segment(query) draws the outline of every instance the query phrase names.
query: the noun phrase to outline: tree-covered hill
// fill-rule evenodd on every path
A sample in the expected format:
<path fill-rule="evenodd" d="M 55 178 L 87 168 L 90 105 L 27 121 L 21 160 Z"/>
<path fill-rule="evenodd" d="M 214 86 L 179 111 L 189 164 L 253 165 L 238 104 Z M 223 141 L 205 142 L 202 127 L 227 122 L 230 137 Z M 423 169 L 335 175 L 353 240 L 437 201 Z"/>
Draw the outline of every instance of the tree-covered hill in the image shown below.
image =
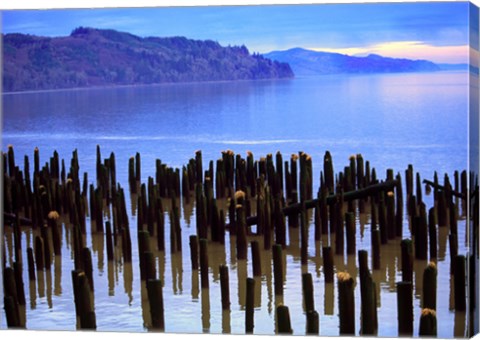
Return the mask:
<path fill-rule="evenodd" d="M 224 47 L 211 40 L 202 41 L 188 39 L 184 37 L 171 37 L 167 38 L 153 37 L 142 38 L 134 35 L 113 30 L 104 30 L 80 27 L 74 30 L 70 36 L 52 38 L 20 34 L 10 34 L 2 35 L 3 43 L 3 92 L 56 89 L 80 87 L 162 83 L 177 82 L 286 78 L 294 77 L 289 64 L 267 59 L 258 54 L 250 54 L 245 46 Z"/>

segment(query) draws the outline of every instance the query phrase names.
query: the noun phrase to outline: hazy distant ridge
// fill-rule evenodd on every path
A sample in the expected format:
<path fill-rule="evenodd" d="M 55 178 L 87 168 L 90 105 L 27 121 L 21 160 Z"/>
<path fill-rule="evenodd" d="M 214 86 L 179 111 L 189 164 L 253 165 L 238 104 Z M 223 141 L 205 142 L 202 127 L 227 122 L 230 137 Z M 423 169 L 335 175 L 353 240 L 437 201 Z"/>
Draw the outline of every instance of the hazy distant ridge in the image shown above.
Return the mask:
<path fill-rule="evenodd" d="M 382 73 L 438 71 L 442 69 L 432 62 L 424 60 L 417 60 L 389 58 L 373 54 L 364 57 L 352 56 L 336 53 L 320 52 L 299 48 L 295 48 L 284 51 L 275 51 L 265 54 L 264 57 L 282 62 L 289 63 L 296 76 L 303 75 L 330 74 L 345 73 Z"/>
<path fill-rule="evenodd" d="M 246 46 L 223 47 L 216 42 L 210 40 L 204 41 L 188 39 L 184 37 L 161 38 L 157 37 L 142 38 L 131 34 L 110 30 L 104 30 L 89 28 L 76 28 L 70 36 L 53 38 L 19 34 L 10 34 L 2 35 L 3 43 L 3 92 L 16 91 L 54 89 L 79 87 L 202 81 L 264 79 L 293 77 L 293 73 L 288 64 L 269 60 L 258 54 L 250 54 Z"/>

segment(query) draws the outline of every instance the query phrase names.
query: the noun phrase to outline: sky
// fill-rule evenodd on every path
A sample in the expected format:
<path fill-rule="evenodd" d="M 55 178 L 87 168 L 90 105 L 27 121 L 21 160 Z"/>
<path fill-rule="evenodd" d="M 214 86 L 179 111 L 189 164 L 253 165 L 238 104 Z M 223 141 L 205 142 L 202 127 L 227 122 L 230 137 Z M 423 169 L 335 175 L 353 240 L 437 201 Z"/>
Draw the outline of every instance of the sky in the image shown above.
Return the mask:
<path fill-rule="evenodd" d="M 276 5 L 206 6 L 128 8 L 64 9 L 2 10 L 2 33 L 22 33 L 45 36 L 65 36 L 78 26 L 111 29 L 128 32 L 140 36 L 183 36 L 193 39 L 208 39 L 216 41 L 223 45 L 244 45 L 252 52 L 265 53 L 276 50 L 285 50 L 296 47 L 355 55 L 379 54 L 384 56 L 417 59 L 425 59 L 440 63 L 468 63 L 468 2 L 402 2 L 398 3 L 375 3 Z"/>

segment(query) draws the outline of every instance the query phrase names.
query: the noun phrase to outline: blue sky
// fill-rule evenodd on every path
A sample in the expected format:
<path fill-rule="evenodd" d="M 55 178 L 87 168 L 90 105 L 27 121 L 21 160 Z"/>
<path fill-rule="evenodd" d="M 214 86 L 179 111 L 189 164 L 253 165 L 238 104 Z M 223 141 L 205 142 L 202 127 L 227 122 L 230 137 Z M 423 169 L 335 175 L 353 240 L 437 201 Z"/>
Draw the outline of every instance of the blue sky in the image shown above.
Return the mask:
<path fill-rule="evenodd" d="M 405 57 L 417 59 L 428 59 L 439 62 L 466 62 L 468 53 L 468 2 L 417 2 L 411 3 L 318 4 L 314 5 L 270 5 L 138 8 L 30 10 L 2 10 L 2 33 L 16 32 L 49 36 L 66 36 L 77 26 L 115 29 L 141 36 L 184 36 L 194 39 L 212 39 L 223 45 L 246 45 L 251 52 L 266 52 L 298 47 L 357 55 L 375 53 L 395 57 Z"/>

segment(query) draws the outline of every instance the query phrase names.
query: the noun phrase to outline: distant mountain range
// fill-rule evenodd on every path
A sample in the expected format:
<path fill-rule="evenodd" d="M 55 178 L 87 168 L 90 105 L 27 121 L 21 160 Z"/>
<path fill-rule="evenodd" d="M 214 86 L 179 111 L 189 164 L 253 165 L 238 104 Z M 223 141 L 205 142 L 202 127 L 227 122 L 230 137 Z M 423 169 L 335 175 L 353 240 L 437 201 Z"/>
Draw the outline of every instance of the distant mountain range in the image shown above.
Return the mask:
<path fill-rule="evenodd" d="M 374 54 L 363 57 L 346 55 L 337 53 L 320 52 L 299 48 L 295 48 L 284 51 L 275 51 L 262 55 L 266 58 L 289 64 L 296 76 L 329 74 L 350 73 L 385 73 L 408 72 L 429 72 L 442 70 L 449 66 L 443 64 L 443 68 L 430 61 L 420 60 L 401 59 L 384 57 Z"/>
<path fill-rule="evenodd" d="M 203 41 L 177 37 L 166 38 L 152 37 L 143 38 L 127 33 L 115 31 L 81 27 L 74 30 L 70 36 L 52 38 L 20 34 L 2 34 L 3 44 L 3 92 L 56 89 L 82 87 L 204 81 L 292 78 L 294 74 L 288 64 L 270 60 L 259 54 L 250 54 L 246 46 L 223 47 L 216 42 L 209 40 Z"/>

